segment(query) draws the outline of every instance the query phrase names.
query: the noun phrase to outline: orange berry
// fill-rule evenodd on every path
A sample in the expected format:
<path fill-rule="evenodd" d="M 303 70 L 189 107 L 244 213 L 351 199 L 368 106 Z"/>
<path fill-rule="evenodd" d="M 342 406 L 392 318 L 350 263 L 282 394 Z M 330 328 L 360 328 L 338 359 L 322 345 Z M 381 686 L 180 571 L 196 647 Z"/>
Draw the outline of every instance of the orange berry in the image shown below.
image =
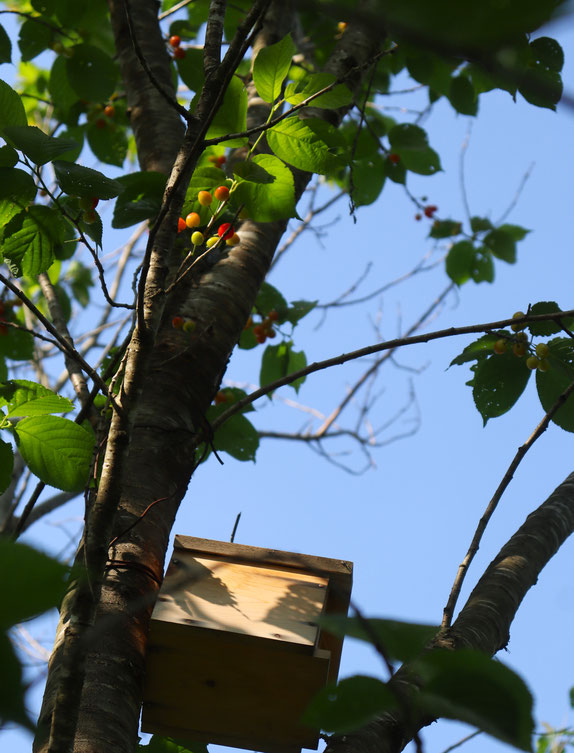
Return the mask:
<path fill-rule="evenodd" d="M 199 191 L 198 196 L 198 201 L 200 205 L 206 207 L 210 205 L 213 201 L 213 197 L 211 193 L 203 190 L 204 191 Z"/>
<path fill-rule="evenodd" d="M 111 118 L 114 117 L 115 113 L 115 108 L 113 105 L 109 104 L 104 108 L 104 113 L 107 117 Z"/>
<path fill-rule="evenodd" d="M 178 233 L 181 232 L 186 229 L 187 226 L 185 221 L 184 219 L 180 217 L 178 220 Z"/>
<path fill-rule="evenodd" d="M 198 213 L 192 212 L 186 216 L 185 221 L 186 226 L 191 229 L 197 227 L 201 224 L 201 219 Z"/>
<path fill-rule="evenodd" d="M 347 30 L 348 24 L 347 22 L 338 22 L 337 27 L 339 33 L 342 34 Z"/>
<path fill-rule="evenodd" d="M 169 38 L 169 44 L 174 48 L 176 48 L 180 46 L 181 40 L 180 36 L 176 35 L 174 35 Z"/>
<path fill-rule="evenodd" d="M 184 48 L 180 47 L 176 47 L 173 51 L 173 55 L 175 59 L 178 59 L 180 60 L 186 57 L 186 52 Z"/>
<path fill-rule="evenodd" d="M 226 186 L 220 186 L 214 190 L 214 194 L 215 198 L 219 201 L 223 202 L 228 200 L 229 196 L 229 188 Z"/>
<path fill-rule="evenodd" d="M 279 319 L 279 315 L 277 311 L 275 310 L 271 310 L 268 314 L 268 319 L 273 322 L 278 321 Z"/>
<path fill-rule="evenodd" d="M 431 218 L 432 218 L 435 212 L 437 211 L 438 207 L 435 205 L 428 205 L 423 210 L 426 217 Z"/>

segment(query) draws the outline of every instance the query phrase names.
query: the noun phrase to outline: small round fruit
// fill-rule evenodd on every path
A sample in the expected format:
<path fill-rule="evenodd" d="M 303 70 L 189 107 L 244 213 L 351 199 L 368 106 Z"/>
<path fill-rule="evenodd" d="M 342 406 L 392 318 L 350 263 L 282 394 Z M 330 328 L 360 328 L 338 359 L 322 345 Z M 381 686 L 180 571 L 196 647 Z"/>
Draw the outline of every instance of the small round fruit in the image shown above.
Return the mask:
<path fill-rule="evenodd" d="M 439 208 L 435 205 L 429 205 L 425 207 L 423 211 L 426 217 L 431 218 L 432 218 L 434 214 L 438 209 Z"/>
<path fill-rule="evenodd" d="M 273 328 L 269 328 L 266 332 L 267 337 L 273 339 L 271 338 L 275 338 L 277 333 L 276 332 Z"/>
<path fill-rule="evenodd" d="M 185 321 L 183 317 L 179 316 L 174 316 L 172 319 L 172 327 L 176 329 L 182 329 L 183 326 Z"/>
<path fill-rule="evenodd" d="M 81 197 L 79 202 L 80 206 L 83 210 L 94 210 L 97 206 L 99 202 L 99 199 L 95 197 Z"/>
<path fill-rule="evenodd" d="M 193 233 L 191 237 L 191 241 L 194 246 L 199 246 L 203 244 L 204 242 L 204 238 L 203 234 L 199 231 L 197 231 Z"/>
<path fill-rule="evenodd" d="M 338 22 L 337 27 L 339 33 L 342 34 L 347 30 L 348 24 L 347 22 Z"/>
<path fill-rule="evenodd" d="M 528 357 L 526 361 L 526 365 L 530 370 L 534 370 L 538 368 L 540 362 L 538 358 L 536 356 L 532 355 Z"/>
<path fill-rule="evenodd" d="M 175 59 L 181 60 L 181 59 L 185 58 L 186 54 L 186 52 L 184 48 L 180 47 L 176 47 L 173 51 L 173 55 Z"/>
<path fill-rule="evenodd" d="M 496 354 L 502 354 L 506 352 L 507 348 L 507 341 L 504 339 L 498 339 L 494 344 L 493 349 Z"/>
<path fill-rule="evenodd" d="M 180 217 L 178 220 L 178 233 L 181 232 L 187 228 L 186 223 L 184 219 Z"/>
<path fill-rule="evenodd" d="M 217 163 L 220 167 L 224 164 L 225 164 L 227 160 L 225 155 L 221 155 L 217 157 Z"/>
<path fill-rule="evenodd" d="M 263 333 L 259 335 L 256 335 L 256 340 L 259 344 L 263 344 L 266 341 L 267 337 L 265 333 Z"/>
<path fill-rule="evenodd" d="M 519 342 L 520 343 L 515 343 L 513 346 L 513 351 L 516 357 L 523 357 L 526 353 L 527 352 L 527 348 L 525 343 Z"/>
<path fill-rule="evenodd" d="M 395 165 L 399 163 L 400 161 L 400 157 L 399 155 L 395 153 L 391 153 L 390 155 L 389 153 L 388 159 L 391 163 Z"/>
<path fill-rule="evenodd" d="M 238 245 L 240 242 L 240 238 L 238 234 L 234 233 L 230 238 L 226 238 L 226 243 L 227 245 L 232 247 Z"/>
<path fill-rule="evenodd" d="M 217 405 L 222 404 L 227 402 L 228 398 L 228 396 L 226 392 L 219 390 L 221 391 L 217 392 L 214 398 L 214 404 Z"/>
<path fill-rule="evenodd" d="M 192 332 L 196 329 L 196 325 L 195 321 L 188 319 L 187 318 L 184 322 L 182 327 L 183 331 L 188 332 Z"/>
<path fill-rule="evenodd" d="M 104 108 L 104 113 L 107 117 L 112 118 L 114 117 L 115 113 L 115 108 L 113 105 L 109 104 Z"/>
<path fill-rule="evenodd" d="M 203 190 L 204 191 L 199 191 L 198 196 L 198 201 L 200 205 L 206 207 L 210 205 L 213 201 L 213 197 L 211 193 Z"/>
<path fill-rule="evenodd" d="M 97 220 L 97 214 L 92 210 L 88 210 L 83 212 L 82 217 L 82 221 L 86 224 L 94 224 Z"/>
<path fill-rule="evenodd" d="M 230 191 L 227 186 L 220 186 L 215 189 L 214 194 L 215 198 L 219 201 L 224 202 L 228 200 Z"/>
<path fill-rule="evenodd" d="M 253 334 L 257 337 L 264 335 L 265 335 L 265 330 L 262 324 L 258 324 L 253 327 Z"/>
<path fill-rule="evenodd" d="M 547 357 L 549 353 L 549 348 L 547 344 L 545 343 L 538 343 L 536 346 L 535 351 L 536 349 L 536 355 L 541 359 L 543 359 Z"/>
<path fill-rule="evenodd" d="M 279 320 L 279 315 L 277 311 L 275 310 L 271 310 L 268 314 L 268 319 L 273 322 L 275 322 Z"/>
<path fill-rule="evenodd" d="M 206 245 L 208 249 L 211 248 L 216 245 L 219 241 L 219 236 L 212 236 L 207 240 Z"/>
<path fill-rule="evenodd" d="M 201 219 L 199 214 L 195 212 L 191 212 L 186 216 L 185 221 L 186 226 L 191 229 L 197 227 L 201 224 Z"/>
<path fill-rule="evenodd" d="M 546 359 L 542 358 L 544 359 L 540 359 L 538 366 L 538 370 L 543 372 L 547 372 L 550 368 L 550 362 Z"/>
<path fill-rule="evenodd" d="M 527 342 L 528 340 L 528 335 L 524 332 L 518 332 L 515 337 L 516 342 Z"/>
<path fill-rule="evenodd" d="M 101 130 L 101 129 L 105 129 L 107 125 L 106 121 L 102 118 L 98 118 L 95 122 L 96 129 L 97 128 Z"/>
<path fill-rule="evenodd" d="M 224 238 L 225 240 L 232 237 L 235 233 L 234 227 L 229 223 L 223 223 L 218 230 L 218 234 L 220 238 Z"/>
<path fill-rule="evenodd" d="M 176 48 L 180 46 L 181 42 L 181 37 L 177 35 L 174 35 L 169 38 L 169 44 L 174 48 Z"/>
<path fill-rule="evenodd" d="M 420 221 L 422 218 L 422 214 L 418 213 L 415 216 L 415 220 Z"/>
<path fill-rule="evenodd" d="M 526 324 L 524 323 L 521 324 L 513 324 L 512 323 L 511 328 L 514 332 L 518 332 L 526 328 Z M 515 319 L 521 318 L 525 316 L 525 313 L 521 311 L 518 311 L 514 313 L 512 318 Z"/>

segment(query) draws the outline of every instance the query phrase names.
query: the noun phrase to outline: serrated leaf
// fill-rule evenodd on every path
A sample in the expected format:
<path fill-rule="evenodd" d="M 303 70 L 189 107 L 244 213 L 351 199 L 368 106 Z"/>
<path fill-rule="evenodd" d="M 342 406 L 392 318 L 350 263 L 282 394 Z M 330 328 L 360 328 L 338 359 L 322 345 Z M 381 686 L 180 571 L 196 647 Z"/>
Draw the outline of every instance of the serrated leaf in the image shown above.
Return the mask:
<path fill-rule="evenodd" d="M 366 206 L 375 202 L 380 195 L 384 185 L 386 177 L 385 172 L 385 158 L 379 153 L 374 153 L 369 159 L 358 159 L 353 162 L 352 169 L 349 174 L 349 179 L 348 183 L 352 198 L 356 206 Z"/>
<path fill-rule="evenodd" d="M 128 139 L 125 129 L 114 123 L 106 123 L 104 128 L 98 127 L 97 123 L 90 123 L 86 130 L 87 137 L 90 148 L 99 161 L 104 163 L 122 167 L 127 155 L 128 147 Z"/>
<path fill-rule="evenodd" d="M 262 48 L 256 56 L 253 66 L 253 80 L 258 93 L 263 100 L 272 104 L 281 94 L 282 86 L 291 66 L 292 58 L 296 51 L 291 35 L 287 34 L 283 39 L 276 43 Z"/>
<path fill-rule="evenodd" d="M 435 220 L 430 230 L 429 237 L 438 239 L 450 237 L 457 235 L 461 232 L 462 226 L 460 222 L 448 219 L 446 220 Z"/>
<path fill-rule="evenodd" d="M 256 454 L 259 444 L 259 434 L 248 419 L 242 414 L 236 414 L 230 417 L 214 434 L 213 441 L 216 450 L 226 452 L 238 460 L 243 461 L 255 460 Z"/>
<path fill-rule="evenodd" d="M 274 183 L 275 177 L 258 164 L 253 160 L 245 160 L 233 164 L 233 173 L 239 177 L 252 182 L 264 184 Z"/>
<path fill-rule="evenodd" d="M 72 401 L 56 394 L 51 390 L 37 383 L 26 380 L 11 380 L 0 384 L 0 404 L 8 405 L 7 417 L 16 417 L 40 415 L 68 412 L 73 409 Z"/>
<path fill-rule="evenodd" d="M 11 63 L 11 54 L 12 48 L 11 41 L 9 36 L 2 25 L 0 25 L 0 64 L 7 63 Z"/>
<path fill-rule="evenodd" d="M 550 352 L 546 358 L 551 367 L 545 372 L 537 370 L 536 375 L 536 383 L 539 398 L 545 413 L 553 406 L 558 398 L 574 380 L 574 348 L 571 338 L 555 338 L 547 343 Z M 574 396 L 571 395 L 551 420 L 566 431 L 574 432 Z"/>
<path fill-rule="evenodd" d="M 377 717 L 383 712 L 392 709 L 396 706 L 396 698 L 390 689 L 381 681 L 372 677 L 358 675 L 342 680 L 336 685 L 329 685 L 323 689 L 316 695 L 303 715 L 302 722 L 315 729 L 321 729 L 331 733 L 342 734 L 355 730 Z"/>
<path fill-rule="evenodd" d="M 258 155 L 253 158 L 253 163 L 273 179 L 271 183 L 263 183 L 259 181 L 245 180 L 240 180 L 234 190 L 233 194 L 240 203 L 244 204 L 249 218 L 257 222 L 270 222 L 282 219 L 288 219 L 297 215 L 295 205 L 295 192 L 293 175 L 291 171 L 280 159 L 273 155 Z"/>
<path fill-rule="evenodd" d="M 531 751 L 531 738 L 534 726 L 532 715 L 532 696 L 522 679 L 506 666 L 477 651 L 463 649 L 455 651 L 433 650 L 416 662 L 414 670 L 422 679 L 423 687 L 419 700 L 422 707 L 433 718 L 443 716 L 468 723 L 522 750 Z"/>
<path fill-rule="evenodd" d="M 228 134 L 246 131 L 247 97 L 247 92 L 244 83 L 238 76 L 234 75 L 231 79 L 221 104 L 206 134 L 206 139 L 219 138 Z M 231 147 L 239 147 L 246 143 L 246 138 L 241 137 L 231 140 L 226 140 L 223 145 Z"/>
<path fill-rule="evenodd" d="M 333 635 L 341 638 L 346 636 L 381 646 L 388 657 L 393 661 L 408 662 L 418 656 L 421 652 L 437 634 L 439 630 L 439 626 L 412 623 L 376 618 L 368 618 L 348 617 L 344 615 L 328 614 L 318 617 L 318 623 L 322 628 Z"/>
<path fill-rule="evenodd" d="M 20 29 L 18 43 L 20 49 L 22 62 L 26 62 L 31 60 L 51 46 L 53 38 L 53 31 L 49 26 L 39 23 L 36 20 L 26 19 Z"/>
<path fill-rule="evenodd" d="M 86 126 L 82 125 L 83 126 L 70 126 L 58 136 L 58 139 L 72 141 L 76 144 L 76 146 L 59 155 L 60 160 L 75 162 L 77 161 L 82 151 L 84 143 L 84 134 Z"/>
<path fill-rule="evenodd" d="M 45 554 L 27 545 L 3 537 L 0 541 L 0 567 L 3 573 L 10 573 L 10 577 L 5 579 L 2 590 L 2 599 L 0 603 L 0 627 L 5 628 L 29 619 L 58 605 L 64 595 L 69 568 Z"/>
<path fill-rule="evenodd" d="M 9 126 L 4 129 L 4 134 L 14 147 L 25 154 L 33 162 L 39 165 L 43 165 L 64 153 L 78 146 L 76 142 L 70 139 L 55 138 L 47 135 L 38 128 L 34 126 Z"/>
<path fill-rule="evenodd" d="M 303 368 L 307 365 L 306 357 L 303 351 L 297 352 L 293 350 L 293 344 L 290 340 L 274 346 L 268 346 L 265 350 L 262 358 L 260 374 L 260 385 L 264 386 L 284 377 Z M 305 375 L 290 383 L 290 385 L 297 393 L 299 388 L 305 379 Z"/>
<path fill-rule="evenodd" d="M 10 484 L 13 470 L 14 456 L 11 444 L 0 439 L 0 494 L 6 490 Z"/>
<path fill-rule="evenodd" d="M 546 336 L 555 334 L 561 331 L 560 324 L 552 320 L 546 321 L 534 322 L 526 324 L 532 335 L 539 336 Z M 557 312 L 561 310 L 557 303 L 553 302 L 537 302 L 530 307 L 529 313 L 536 315 Z M 569 327 L 574 323 L 570 318 L 564 318 L 563 323 Z"/>
<path fill-rule="evenodd" d="M 297 105 L 308 99 L 323 89 L 335 83 L 336 78 L 333 74 L 325 73 L 309 74 L 300 81 L 291 83 L 287 85 L 285 93 L 285 100 L 293 105 Z M 345 106 L 351 104 L 353 100 L 353 96 L 348 87 L 343 84 L 338 84 L 329 91 L 313 99 L 309 104 L 314 107 L 333 109 Z"/>
<path fill-rule="evenodd" d="M 83 197 L 95 198 L 107 200 L 118 196 L 124 188 L 120 182 L 106 177 L 101 172 L 79 165 L 58 160 L 53 163 L 58 183 L 63 191 L 68 194 Z"/>
<path fill-rule="evenodd" d="M 91 102 L 105 102 L 114 92 L 119 75 L 118 69 L 112 58 L 98 47 L 88 44 L 80 44 L 71 48 L 71 57 L 66 59 L 65 64 L 68 81 L 71 87 L 79 98 Z"/>
<path fill-rule="evenodd" d="M 459 286 L 471 278 L 472 271 L 475 259 L 476 250 L 470 241 L 463 240 L 453 245 L 450 249 L 446 258 L 446 271 L 451 280 Z"/>
<path fill-rule="evenodd" d="M 64 491 L 77 492 L 81 491 L 87 483 L 94 442 L 93 434 L 83 427 L 67 419 L 56 416 L 40 416 L 22 419 L 15 427 L 19 450 L 31 471 L 46 483 Z"/>
<path fill-rule="evenodd" d="M 516 402 L 523 392 L 528 382 L 531 372 L 526 366 L 524 357 L 517 357 L 510 348 L 505 353 L 493 355 L 478 362 L 473 379 L 473 395 L 475 404 L 483 419 L 484 426 L 490 418 L 497 417 L 507 412 Z"/>
<path fill-rule="evenodd" d="M 117 228 L 128 227 L 148 219 L 155 218 L 160 209 L 165 189 L 166 175 L 156 172 L 149 171 L 147 172 L 138 172 L 123 176 L 117 180 L 124 187 L 115 204 L 112 222 L 112 227 Z"/>
<path fill-rule="evenodd" d="M 20 97 L 8 84 L 0 79 L 0 132 L 7 126 L 20 125 L 27 125 L 27 119 L 25 109 Z"/>
<path fill-rule="evenodd" d="M 338 158 L 329 145 L 305 122 L 296 117 L 290 117 L 282 121 L 269 130 L 266 135 L 268 144 L 274 154 L 284 161 L 299 169 L 322 174 L 338 169 L 342 164 L 342 160 Z"/>
<path fill-rule="evenodd" d="M 12 218 L 6 227 L 4 238 L 1 248 L 5 260 L 8 264 L 14 276 L 28 275 L 33 276 L 47 271 L 54 261 L 54 247 L 63 241 L 63 228 L 62 219 L 58 212 L 52 208 L 40 205 L 35 205 Z"/>
<path fill-rule="evenodd" d="M 492 355 L 494 343 L 503 336 L 511 337 L 511 333 L 505 330 L 499 330 L 482 336 L 464 348 L 460 354 L 452 360 L 449 366 L 456 365 L 461 365 L 465 363 Z"/>

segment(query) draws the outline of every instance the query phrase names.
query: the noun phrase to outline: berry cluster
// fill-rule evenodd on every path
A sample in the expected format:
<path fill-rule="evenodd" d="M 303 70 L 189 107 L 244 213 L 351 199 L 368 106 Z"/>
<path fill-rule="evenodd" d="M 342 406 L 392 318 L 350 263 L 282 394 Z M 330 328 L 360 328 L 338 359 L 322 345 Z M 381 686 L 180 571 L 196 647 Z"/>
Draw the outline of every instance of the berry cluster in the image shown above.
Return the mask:
<path fill-rule="evenodd" d="M 260 323 L 254 323 L 252 315 L 250 316 L 244 328 L 246 330 L 252 329 L 254 335 L 258 344 L 263 344 L 268 338 L 271 339 L 275 338 L 277 333 L 273 326 L 279 319 L 278 311 L 270 310 L 266 317 L 262 317 Z"/>
<path fill-rule="evenodd" d="M 208 157 L 208 161 L 218 167 L 222 168 L 223 164 L 225 164 L 227 160 L 226 159 L 225 155 L 215 156 L 217 155 L 211 155 Z"/>
<path fill-rule="evenodd" d="M 190 319 L 180 316 L 174 316 L 172 319 L 172 327 L 175 329 L 180 329 L 186 332 L 193 332 L 196 328 L 196 322 Z"/>
<path fill-rule="evenodd" d="M 179 60 L 185 58 L 186 54 L 185 49 L 181 47 L 181 37 L 177 35 L 173 35 L 168 38 L 168 43 L 171 49 L 174 59 Z"/>
<path fill-rule="evenodd" d="M 95 197 L 81 197 L 79 203 L 82 210 L 82 221 L 87 224 L 94 224 L 97 220 L 97 214 L 95 210 L 99 202 L 99 199 Z"/>
<path fill-rule="evenodd" d="M 234 246 L 240 243 L 240 237 L 236 232 L 234 226 L 229 223 L 222 223 L 218 229 L 217 235 L 212 236 L 206 240 L 204 235 L 200 230 L 195 230 L 191 236 L 191 241 L 194 247 L 202 246 L 205 241 L 207 248 L 211 248 L 222 239 L 229 246 Z M 197 200 L 201 207 L 211 207 L 214 197 L 219 203 L 206 229 L 209 230 L 214 221 L 225 205 L 229 198 L 230 190 L 226 185 L 221 185 L 214 190 L 213 194 L 205 190 L 199 190 Z M 193 229 L 198 228 L 201 224 L 201 216 L 196 212 L 192 212 L 187 215 L 185 219 L 180 217 L 178 220 L 178 233 L 188 229 Z"/>
<path fill-rule="evenodd" d="M 528 337 L 524 331 L 527 325 L 524 323 L 511 324 L 511 330 L 516 333 L 513 337 L 503 338 L 496 340 L 493 346 L 494 353 L 501 355 L 507 351 L 509 345 L 512 345 L 512 351 L 516 357 L 521 358 L 529 354 L 525 362 L 527 367 L 531 370 L 537 370 L 545 372 L 550 369 L 550 364 L 548 360 L 549 350 L 549 346 L 545 343 L 537 343 L 533 353 L 528 341 Z M 513 316 L 514 320 L 525 316 L 524 312 L 518 311 Z"/>

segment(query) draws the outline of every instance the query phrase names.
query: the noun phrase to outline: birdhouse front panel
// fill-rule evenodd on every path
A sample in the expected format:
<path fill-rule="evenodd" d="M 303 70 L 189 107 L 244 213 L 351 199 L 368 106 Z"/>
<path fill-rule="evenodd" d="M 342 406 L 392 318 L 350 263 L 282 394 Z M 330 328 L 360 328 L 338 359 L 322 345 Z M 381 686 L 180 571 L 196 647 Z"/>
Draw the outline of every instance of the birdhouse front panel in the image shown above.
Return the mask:
<path fill-rule="evenodd" d="M 179 536 L 152 618 L 148 647 L 142 730 L 198 742 L 208 742 L 274 753 L 299 753 L 302 747 L 317 748 L 318 732 L 299 723 L 310 700 L 327 683 L 336 679 L 342 641 L 322 632 L 316 621 L 322 613 L 346 612 L 350 594 L 352 566 L 349 562 Z"/>

